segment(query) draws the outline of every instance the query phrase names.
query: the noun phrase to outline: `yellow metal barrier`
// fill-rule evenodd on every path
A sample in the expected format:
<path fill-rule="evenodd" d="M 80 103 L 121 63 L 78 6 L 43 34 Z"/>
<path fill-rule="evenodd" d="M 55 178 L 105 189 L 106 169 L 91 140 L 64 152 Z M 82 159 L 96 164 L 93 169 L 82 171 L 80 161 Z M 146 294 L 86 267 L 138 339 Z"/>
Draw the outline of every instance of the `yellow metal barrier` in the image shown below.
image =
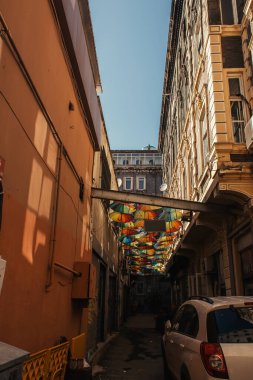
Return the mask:
<path fill-rule="evenodd" d="M 31 355 L 24 363 L 23 367 L 22 380 L 63 380 L 66 368 L 69 345 L 69 341 L 65 343 L 61 344 L 45 350 L 39 352 Z"/>
<path fill-rule="evenodd" d="M 52 348 L 49 350 L 50 354 L 50 358 L 49 375 L 48 379 L 51 380 L 64 380 L 64 376 L 66 368 L 67 363 L 67 359 L 69 346 L 69 342 L 67 342 Z"/>

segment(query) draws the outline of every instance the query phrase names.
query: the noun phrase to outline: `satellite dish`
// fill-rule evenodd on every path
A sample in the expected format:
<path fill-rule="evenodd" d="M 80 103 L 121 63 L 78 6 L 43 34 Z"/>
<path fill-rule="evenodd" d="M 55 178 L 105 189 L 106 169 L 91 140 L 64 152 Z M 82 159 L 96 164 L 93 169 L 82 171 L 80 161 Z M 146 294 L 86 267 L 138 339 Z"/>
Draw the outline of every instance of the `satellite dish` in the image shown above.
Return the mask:
<path fill-rule="evenodd" d="M 161 183 L 160 190 L 161 192 L 162 190 L 162 192 L 167 190 L 167 185 L 168 184 L 164 183 L 162 185 Z"/>
<path fill-rule="evenodd" d="M 122 184 L 122 179 L 121 178 L 117 178 L 117 183 L 119 188 Z"/>

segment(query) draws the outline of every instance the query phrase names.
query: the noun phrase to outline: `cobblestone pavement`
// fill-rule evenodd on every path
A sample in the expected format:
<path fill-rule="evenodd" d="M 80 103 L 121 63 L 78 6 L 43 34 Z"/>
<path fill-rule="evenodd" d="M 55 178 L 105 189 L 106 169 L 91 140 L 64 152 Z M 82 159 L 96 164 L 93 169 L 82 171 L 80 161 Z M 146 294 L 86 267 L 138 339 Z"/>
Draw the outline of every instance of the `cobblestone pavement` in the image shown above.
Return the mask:
<path fill-rule="evenodd" d="M 104 355 L 98 364 L 97 369 L 97 373 L 94 377 L 95 380 L 163 380 L 163 365 L 161 349 L 161 335 L 155 330 L 154 321 L 154 317 L 151 315 L 139 315 L 130 318 L 128 322 L 123 328 L 120 333 L 110 344 Z"/>

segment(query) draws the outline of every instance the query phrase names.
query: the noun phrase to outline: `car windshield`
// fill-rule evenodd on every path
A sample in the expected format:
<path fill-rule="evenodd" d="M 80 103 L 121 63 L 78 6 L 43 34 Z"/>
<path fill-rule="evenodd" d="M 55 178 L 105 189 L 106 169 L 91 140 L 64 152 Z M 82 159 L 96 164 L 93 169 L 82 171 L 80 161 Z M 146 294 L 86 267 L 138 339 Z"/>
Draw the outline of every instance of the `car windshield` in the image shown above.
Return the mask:
<path fill-rule="evenodd" d="M 253 307 L 230 307 L 223 309 L 219 309 L 209 313 L 207 317 L 207 333 L 209 342 L 230 343 L 253 343 Z"/>

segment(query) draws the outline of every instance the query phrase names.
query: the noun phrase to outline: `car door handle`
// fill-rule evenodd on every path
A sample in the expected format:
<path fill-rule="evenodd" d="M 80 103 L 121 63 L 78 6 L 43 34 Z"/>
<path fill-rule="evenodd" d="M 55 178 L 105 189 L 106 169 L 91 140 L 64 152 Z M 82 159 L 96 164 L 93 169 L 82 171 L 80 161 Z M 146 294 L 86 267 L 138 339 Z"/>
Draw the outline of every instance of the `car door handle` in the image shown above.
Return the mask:
<path fill-rule="evenodd" d="M 180 344 L 180 347 L 183 348 L 185 347 L 184 344 Z"/>

